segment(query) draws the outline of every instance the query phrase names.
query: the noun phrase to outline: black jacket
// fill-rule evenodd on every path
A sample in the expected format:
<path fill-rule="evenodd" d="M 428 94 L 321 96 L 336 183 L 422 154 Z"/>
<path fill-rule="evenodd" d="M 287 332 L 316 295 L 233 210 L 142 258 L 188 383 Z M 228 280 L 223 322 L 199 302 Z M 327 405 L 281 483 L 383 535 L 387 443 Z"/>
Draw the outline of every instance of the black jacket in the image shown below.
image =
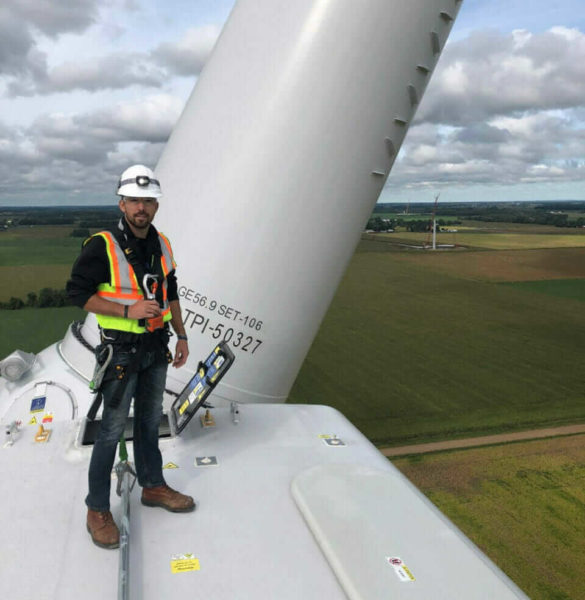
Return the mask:
<path fill-rule="evenodd" d="M 66 285 L 67 294 L 73 304 L 83 308 L 90 297 L 96 293 L 98 286 L 102 283 L 110 283 L 110 267 L 104 239 L 100 236 L 95 236 L 82 246 L 82 251 L 72 267 L 71 276 Z M 148 273 L 152 255 L 158 253 L 159 238 L 157 230 L 151 224 L 146 239 L 137 238 L 131 231 L 123 216 L 121 220 L 129 239 L 134 246 L 141 261 L 145 266 Z M 170 302 L 178 299 L 176 274 L 174 270 L 167 275 L 167 297 Z"/>

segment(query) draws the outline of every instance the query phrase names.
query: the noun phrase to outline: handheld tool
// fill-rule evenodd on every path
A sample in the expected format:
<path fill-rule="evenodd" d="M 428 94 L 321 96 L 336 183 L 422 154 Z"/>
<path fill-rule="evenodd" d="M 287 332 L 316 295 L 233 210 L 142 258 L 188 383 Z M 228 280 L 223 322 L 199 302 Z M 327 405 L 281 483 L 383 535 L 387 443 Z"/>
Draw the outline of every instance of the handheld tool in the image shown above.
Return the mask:
<path fill-rule="evenodd" d="M 156 293 L 158 286 L 158 276 L 155 274 L 146 273 L 143 278 L 142 285 L 147 300 L 156 300 Z M 160 316 L 145 320 L 145 326 L 147 331 L 151 332 L 161 328 L 164 326 L 163 315 L 158 315 Z"/>

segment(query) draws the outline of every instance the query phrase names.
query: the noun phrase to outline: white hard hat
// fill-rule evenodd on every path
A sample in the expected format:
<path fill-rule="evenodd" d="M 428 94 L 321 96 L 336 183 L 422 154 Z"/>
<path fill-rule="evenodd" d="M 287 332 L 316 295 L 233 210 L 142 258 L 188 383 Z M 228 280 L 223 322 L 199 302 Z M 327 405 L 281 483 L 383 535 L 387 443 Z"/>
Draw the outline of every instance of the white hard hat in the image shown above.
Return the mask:
<path fill-rule="evenodd" d="M 143 165 L 138 164 L 130 167 L 123 172 L 118 183 L 117 195 L 125 197 L 148 198 L 160 198 L 162 195 L 160 184 L 158 180 L 154 178 L 154 174 L 151 169 Z"/>

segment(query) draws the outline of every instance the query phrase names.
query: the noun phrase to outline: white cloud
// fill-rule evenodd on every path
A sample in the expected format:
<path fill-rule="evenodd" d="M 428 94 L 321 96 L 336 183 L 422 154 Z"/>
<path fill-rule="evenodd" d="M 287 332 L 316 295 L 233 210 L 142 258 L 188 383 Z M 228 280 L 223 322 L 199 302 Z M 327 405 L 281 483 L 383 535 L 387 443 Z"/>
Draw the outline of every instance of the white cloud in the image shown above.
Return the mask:
<path fill-rule="evenodd" d="M 137 53 L 116 53 L 81 63 L 70 62 L 59 66 L 49 71 L 47 81 L 39 87 L 41 92 L 59 92 L 80 89 L 91 91 L 106 89 L 126 88 L 136 84 L 146 86 L 160 87 L 165 79 L 165 73 L 148 63 L 145 56 Z"/>
<path fill-rule="evenodd" d="M 514 31 L 506 35 L 494 32 L 478 32 L 448 46 L 395 166 L 390 182 L 391 188 L 489 184 L 516 185 L 525 182 L 577 181 L 583 178 L 585 149 L 585 35 L 578 30 L 556 27 L 542 34 Z"/>
<path fill-rule="evenodd" d="M 204 26 L 188 29 L 182 39 L 177 42 L 167 42 L 159 45 L 152 53 L 153 59 L 166 67 L 172 72 L 179 75 L 195 75 L 199 74 L 211 52 L 219 34 L 219 28 L 213 25 Z"/>
<path fill-rule="evenodd" d="M 421 106 L 417 119 L 438 122 L 459 124 L 488 118 L 495 115 L 504 115 L 519 112 L 583 106 L 585 99 L 585 35 L 579 30 L 556 27 L 542 34 L 534 34 L 524 31 L 516 31 L 506 35 L 495 32 L 477 32 L 462 40 L 448 45 L 437 69 L 434 80 Z"/>
<path fill-rule="evenodd" d="M 97 14 L 97 0 L 49 0 L 40 2 L 36 0 L 3 0 L 0 10 L 0 76 L 13 78 L 9 83 L 9 94 L 13 95 L 30 93 L 32 89 L 47 78 L 47 55 L 39 49 L 37 39 L 39 33 L 49 37 L 56 37 L 64 33 L 81 33 L 95 21 Z"/>
<path fill-rule="evenodd" d="M 36 48 L 31 32 L 24 22 L 18 18 L 3 5 L 0 9 L 0 73 L 11 75 L 19 75 L 35 69 L 42 60 Z"/>
<path fill-rule="evenodd" d="M 0 8 L 0 78 L 6 78 L 6 93 L 12 97 L 42 95 L 80 90 L 91 92 L 109 89 L 124 89 L 135 85 L 160 88 L 175 75 L 190 76 L 199 74 L 205 63 L 219 35 L 219 28 L 211 25 L 188 29 L 179 41 L 160 44 L 150 51 L 118 51 L 83 59 L 71 60 L 49 67 L 46 54 L 39 49 L 36 39 L 32 36 L 33 22 L 22 19 L 13 11 Z M 109 31 L 110 39 L 123 35 L 124 29 L 120 25 L 115 32 Z M 86 22 L 80 19 L 80 25 Z"/>
<path fill-rule="evenodd" d="M 3 0 L 3 8 L 17 19 L 34 27 L 50 37 L 67 32 L 81 32 L 95 22 L 97 15 L 98 0 L 47 0 L 43 1 L 35 0 Z"/>
<path fill-rule="evenodd" d="M 4 115 L 18 115 L 19 126 L 0 122 L 0 200 L 58 191 L 68 194 L 78 189 L 111 195 L 112 183 L 130 162 L 143 162 L 154 166 L 184 105 L 184 99 L 165 93 L 142 95 L 136 94 L 136 87 L 170 90 L 181 89 L 174 77 L 199 73 L 216 41 L 220 27 L 210 25 L 189 29 L 169 43 L 160 43 L 160 36 L 144 34 L 157 11 L 138 0 L 78 0 L 72 3 L 68 0 L 4 0 L 0 6 L 0 92 L 4 91 Z M 18 111 L 21 104 L 30 108 L 28 121 Z M 54 109 L 43 112 L 43 96 Z M 162 28 L 168 36 L 174 34 L 168 23 Z M 140 28 L 131 27 L 139 18 Z"/>
<path fill-rule="evenodd" d="M 517 116 L 496 117 L 487 122 L 476 122 L 448 128 L 427 123 L 413 126 L 412 135 L 404 145 L 390 180 L 392 187 L 409 186 L 449 185 L 455 182 L 462 185 L 485 183 L 513 185 L 520 182 L 533 181 L 543 182 L 565 180 L 578 180 L 583 177 L 585 149 L 585 124 L 575 116 L 577 111 L 543 111 L 536 113 L 527 113 Z"/>
<path fill-rule="evenodd" d="M 98 111 L 81 119 L 82 126 L 92 132 L 95 136 L 114 140 L 118 142 L 127 141 L 143 141 L 151 143 L 160 143 L 166 141 L 183 107 L 183 101 L 168 95 L 159 95 L 149 97 L 139 101 L 124 103 Z"/>
<path fill-rule="evenodd" d="M 0 192 L 7 194 L 33 193 L 37 190 L 57 189 L 68 193 L 79 188 L 110 195 L 116 178 L 127 165 L 134 162 L 143 162 L 154 166 L 183 106 L 182 100 L 166 95 L 158 95 L 132 102 L 122 102 L 112 106 L 87 113 L 75 114 L 54 113 L 40 116 L 29 128 L 19 130 L 0 123 Z"/>

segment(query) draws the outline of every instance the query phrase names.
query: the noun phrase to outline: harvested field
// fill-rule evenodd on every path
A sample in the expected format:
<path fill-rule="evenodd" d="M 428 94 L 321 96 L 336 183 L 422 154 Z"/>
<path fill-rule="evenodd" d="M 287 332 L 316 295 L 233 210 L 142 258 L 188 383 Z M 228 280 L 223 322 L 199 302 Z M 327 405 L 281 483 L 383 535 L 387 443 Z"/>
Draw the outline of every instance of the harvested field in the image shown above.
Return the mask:
<path fill-rule="evenodd" d="M 420 489 L 534 600 L 565 600 L 585 598 L 585 580 L 580 576 L 585 562 L 585 436 L 576 436 L 519 443 L 501 446 L 395 459 L 391 461 Z"/>
<path fill-rule="evenodd" d="M 501 282 L 531 281 L 576 278 L 585 278 L 585 248 L 559 248 L 554 250 L 548 249 L 505 251 L 459 252 L 404 252 L 393 254 L 393 260 L 420 265 L 444 273 L 454 275 L 461 278 L 475 280 Z"/>
<path fill-rule="evenodd" d="M 15 266 L 0 266 L 0 278 L 4 281 L 10 282 L 10 286 L 3 286 L 0 290 L 0 301 L 8 301 L 10 297 L 22 298 L 25 302 L 29 292 L 38 293 L 42 288 L 64 289 L 71 272 L 71 265 L 54 264 L 49 267 L 46 265 L 28 265 L 24 268 Z"/>
<path fill-rule="evenodd" d="M 455 244 L 467 247 L 491 250 L 510 250 L 585 247 L 585 232 L 566 234 L 491 232 L 484 231 L 479 233 L 468 233 L 464 232 L 450 233 L 438 233 L 437 238 L 437 244 Z M 428 234 L 420 233 L 399 232 L 394 234 L 376 234 L 382 239 L 386 238 L 409 243 L 421 243 L 428 239 Z"/>

